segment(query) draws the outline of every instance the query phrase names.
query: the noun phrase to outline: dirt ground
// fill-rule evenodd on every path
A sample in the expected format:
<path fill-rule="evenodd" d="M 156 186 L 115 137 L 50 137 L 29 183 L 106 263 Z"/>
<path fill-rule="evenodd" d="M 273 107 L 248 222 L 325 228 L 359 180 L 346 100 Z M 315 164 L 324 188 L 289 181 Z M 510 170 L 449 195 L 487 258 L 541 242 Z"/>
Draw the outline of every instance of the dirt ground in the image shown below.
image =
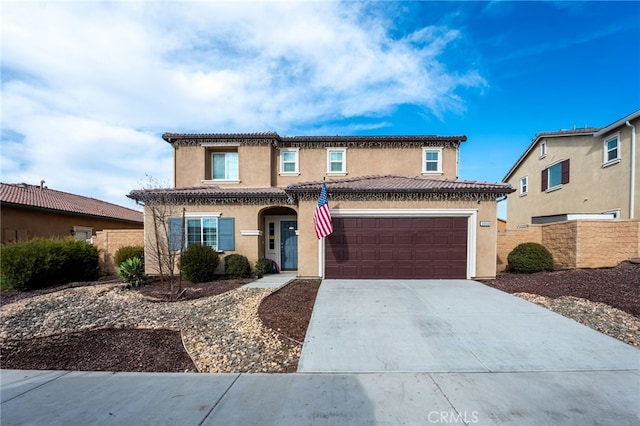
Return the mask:
<path fill-rule="evenodd" d="M 165 330 L 103 329 L 20 341 L 2 349 L 0 367 L 5 368 L 28 369 L 67 369 L 74 370 L 171 372 L 194 371 L 194 366 L 182 343 L 180 332 Z M 552 297 L 573 296 L 607 304 L 640 318 L 640 265 L 624 262 L 619 267 L 608 269 L 572 270 L 523 274 L 502 273 L 496 279 L 485 284 L 510 293 L 528 293 Z M 288 285 L 266 297 L 258 308 L 258 315 L 265 325 L 278 333 L 283 340 L 301 343 L 304 339 L 318 289 L 321 280 L 295 280 Z M 177 300 L 187 300 L 211 296 L 237 288 L 251 280 L 223 280 L 210 283 L 193 284 L 184 281 Z M 162 303 L 171 303 L 177 296 L 170 294 L 168 286 L 156 281 L 137 291 Z M 48 292 L 60 291 L 77 285 L 91 285 L 96 283 L 76 283 L 71 285 L 25 293 L 3 292 L 1 296 L 2 305 L 27 297 Z M 97 283 L 109 282 L 105 278 Z"/>

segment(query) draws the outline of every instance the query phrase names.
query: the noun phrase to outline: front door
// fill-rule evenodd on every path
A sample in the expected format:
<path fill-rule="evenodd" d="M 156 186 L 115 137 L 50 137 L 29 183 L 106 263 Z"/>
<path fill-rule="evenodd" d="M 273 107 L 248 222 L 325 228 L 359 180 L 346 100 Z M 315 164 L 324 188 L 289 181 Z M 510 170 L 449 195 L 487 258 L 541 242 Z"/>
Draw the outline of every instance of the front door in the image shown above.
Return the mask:
<path fill-rule="evenodd" d="M 298 256 L 298 244 L 296 231 L 297 229 L 297 221 L 281 221 L 280 231 L 281 251 L 281 270 L 297 270 Z"/>

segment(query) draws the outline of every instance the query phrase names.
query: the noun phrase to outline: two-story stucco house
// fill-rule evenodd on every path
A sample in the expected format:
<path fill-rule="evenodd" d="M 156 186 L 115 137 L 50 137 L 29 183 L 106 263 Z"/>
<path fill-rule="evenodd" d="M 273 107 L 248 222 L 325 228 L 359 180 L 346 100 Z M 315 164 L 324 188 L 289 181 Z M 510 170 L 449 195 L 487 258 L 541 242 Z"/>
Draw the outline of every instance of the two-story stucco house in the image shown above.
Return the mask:
<path fill-rule="evenodd" d="M 275 261 L 282 270 L 295 270 L 301 277 L 352 278 L 482 278 L 495 276 L 496 242 L 496 199 L 514 191 L 508 184 L 457 180 L 459 149 L 466 136 L 326 136 L 282 137 L 276 133 L 234 134 L 183 134 L 165 133 L 162 138 L 174 148 L 175 188 L 134 190 L 128 196 L 147 206 L 154 202 L 172 206 L 175 216 L 185 211 L 185 244 L 204 243 L 224 254 L 243 253 L 252 263 L 263 256 Z M 326 238 L 317 240 L 313 218 L 323 180 L 326 184 L 334 231 Z M 154 226 L 146 207 L 145 229 Z"/>
<path fill-rule="evenodd" d="M 539 133 L 503 179 L 517 190 L 507 198 L 507 220 L 509 229 L 544 223 L 583 218 L 594 219 L 640 219 L 639 180 L 638 164 L 639 156 L 636 146 L 636 128 L 640 125 L 640 110 L 631 114 L 603 128 L 588 128 Z"/>

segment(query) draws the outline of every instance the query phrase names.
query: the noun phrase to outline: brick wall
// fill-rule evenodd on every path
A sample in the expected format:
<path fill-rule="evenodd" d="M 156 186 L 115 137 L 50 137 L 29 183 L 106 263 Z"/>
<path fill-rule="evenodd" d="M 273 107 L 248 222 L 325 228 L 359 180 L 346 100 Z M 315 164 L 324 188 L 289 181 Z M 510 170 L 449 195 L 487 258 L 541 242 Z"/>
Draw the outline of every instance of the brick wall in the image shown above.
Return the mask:
<path fill-rule="evenodd" d="M 97 232 L 93 242 L 100 251 L 100 266 L 103 271 L 112 274 L 116 272 L 116 268 L 113 262 L 113 257 L 118 249 L 125 246 L 140 246 L 144 245 L 144 229 L 128 230 L 115 230 L 105 230 Z"/>
<path fill-rule="evenodd" d="M 543 244 L 552 254 L 557 268 L 589 268 L 612 267 L 627 259 L 640 257 L 640 221 L 622 220 L 609 221 L 599 220 L 575 220 L 542 225 L 530 225 L 528 229 L 516 230 L 510 230 L 498 233 L 497 272 L 505 271 L 507 264 L 507 255 L 519 244 L 525 242 L 535 242 Z"/>

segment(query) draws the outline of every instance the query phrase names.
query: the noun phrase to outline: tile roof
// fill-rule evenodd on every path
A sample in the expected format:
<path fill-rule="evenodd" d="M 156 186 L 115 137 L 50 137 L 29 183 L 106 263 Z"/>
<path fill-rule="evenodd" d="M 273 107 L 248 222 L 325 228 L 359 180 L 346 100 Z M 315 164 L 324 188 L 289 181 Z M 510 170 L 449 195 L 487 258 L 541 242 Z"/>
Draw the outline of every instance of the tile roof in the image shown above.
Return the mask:
<path fill-rule="evenodd" d="M 178 188 L 143 189 L 132 191 L 126 196 L 138 201 L 143 201 L 155 199 L 180 199 L 189 198 L 198 199 L 202 198 L 219 199 L 227 199 L 240 198 L 244 199 L 251 198 L 282 198 L 283 200 L 287 198 L 284 189 L 276 187 L 256 188 L 230 188 L 211 185 L 207 186 Z"/>
<path fill-rule="evenodd" d="M 508 194 L 515 191 L 510 184 L 498 183 L 492 183 L 464 180 L 438 179 L 388 175 L 384 176 L 368 176 L 326 181 L 328 193 L 370 192 L 383 193 L 454 193 L 473 192 Z M 289 184 L 286 192 L 319 192 L 322 181 Z"/>
<path fill-rule="evenodd" d="M 176 133 L 166 132 L 161 136 L 165 141 L 174 144 L 190 144 L 217 141 L 235 141 L 239 143 L 243 141 L 267 141 L 287 143 L 302 143 L 306 144 L 315 143 L 322 143 L 326 144 L 335 143 L 370 143 L 383 144 L 403 142 L 411 142 L 416 143 L 420 142 L 443 143 L 447 142 L 454 143 L 459 143 L 468 140 L 465 135 L 448 136 L 428 135 L 418 135 L 344 136 L 300 136 L 284 137 L 275 132 L 239 133 Z"/>
<path fill-rule="evenodd" d="M 326 181 L 329 193 L 405 193 L 447 193 L 452 194 L 479 193 L 505 195 L 514 191 L 510 184 L 481 182 L 462 180 L 432 179 L 416 177 L 390 176 L 369 176 Z M 127 196 L 138 201 L 161 201 L 176 202 L 199 199 L 220 200 L 221 202 L 235 200 L 239 201 L 251 199 L 278 199 L 287 200 L 293 195 L 299 194 L 318 193 L 323 181 L 316 181 L 290 184 L 285 188 L 272 187 L 262 188 L 233 188 L 214 186 L 207 186 L 180 188 L 152 189 L 132 190 Z"/>
<path fill-rule="evenodd" d="M 138 211 L 96 199 L 59 191 L 36 185 L 31 185 L 23 183 L 13 184 L 0 183 L 0 202 L 20 206 L 52 210 L 60 212 L 99 217 L 124 221 L 143 223 L 143 213 Z"/>

